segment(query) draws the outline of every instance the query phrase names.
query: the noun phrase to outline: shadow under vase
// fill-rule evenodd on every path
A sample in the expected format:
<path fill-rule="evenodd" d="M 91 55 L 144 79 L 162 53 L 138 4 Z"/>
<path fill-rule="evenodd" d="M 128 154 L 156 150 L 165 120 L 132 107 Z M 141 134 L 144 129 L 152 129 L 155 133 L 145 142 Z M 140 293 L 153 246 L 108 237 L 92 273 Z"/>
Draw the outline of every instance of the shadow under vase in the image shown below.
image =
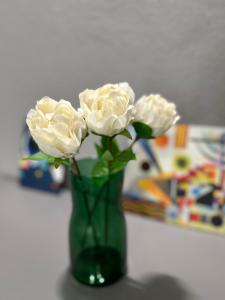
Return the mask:
<path fill-rule="evenodd" d="M 126 276 L 119 281 L 113 284 L 108 287 L 103 287 L 98 289 L 88 286 L 83 285 L 76 281 L 71 275 L 68 270 L 62 277 L 59 283 L 59 291 L 60 299 L 65 300 L 72 300 L 76 299 L 83 300 L 97 300 L 101 299 L 114 300 L 122 300 L 126 299 L 133 300 L 148 300 L 146 299 L 155 300 L 192 300 L 196 299 L 192 292 L 188 291 L 187 287 L 180 280 L 169 275 L 159 274 L 153 274 L 139 282 L 131 278 Z"/>

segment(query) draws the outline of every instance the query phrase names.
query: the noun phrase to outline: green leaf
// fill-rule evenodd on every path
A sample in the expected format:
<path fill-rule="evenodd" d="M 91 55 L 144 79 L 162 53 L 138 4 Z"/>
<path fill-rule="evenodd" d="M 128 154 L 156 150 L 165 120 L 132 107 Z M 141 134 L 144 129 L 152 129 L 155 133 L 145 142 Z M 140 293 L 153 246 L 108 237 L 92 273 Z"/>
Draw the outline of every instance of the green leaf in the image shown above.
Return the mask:
<path fill-rule="evenodd" d="M 136 159 L 136 155 L 135 154 L 132 150 L 131 148 L 128 148 L 124 150 L 119 153 L 115 158 L 116 161 L 123 161 L 127 162 L 131 160 L 135 160 Z"/>
<path fill-rule="evenodd" d="M 115 173 L 124 169 L 128 163 L 128 161 L 116 161 L 112 163 L 111 170 L 112 173 Z"/>
<path fill-rule="evenodd" d="M 70 162 L 69 159 L 67 159 L 55 158 L 54 161 L 54 163 L 53 163 L 56 168 L 58 168 L 61 164 L 67 166 L 67 167 L 70 166 Z"/>
<path fill-rule="evenodd" d="M 27 160 L 40 161 L 44 160 L 50 164 L 54 165 L 57 168 L 62 164 L 69 167 L 70 163 L 69 159 L 56 158 L 46 154 L 40 151 L 30 156 L 23 158 L 23 160 Z"/>
<path fill-rule="evenodd" d="M 130 133 L 127 129 L 124 129 L 123 131 L 118 134 L 126 137 L 132 140 L 132 137 Z"/>
<path fill-rule="evenodd" d="M 109 173 L 109 162 L 113 161 L 114 158 L 109 150 L 106 150 L 101 156 L 97 162 L 94 166 L 93 169 L 92 174 L 94 177 L 107 176 Z"/>
<path fill-rule="evenodd" d="M 101 157 L 101 160 L 108 162 L 108 161 L 112 161 L 113 159 L 113 157 L 110 151 L 108 150 L 107 149 Z"/>
<path fill-rule="evenodd" d="M 129 161 L 131 160 L 135 160 L 136 158 L 135 154 L 132 150 L 131 148 L 127 148 L 119 153 L 114 159 L 111 163 L 110 165 L 110 169 L 111 173 L 117 172 L 125 168 Z"/>
<path fill-rule="evenodd" d="M 153 132 L 152 128 L 145 124 L 141 122 L 136 122 L 132 124 L 135 130 L 138 137 L 139 138 L 149 139 L 153 137 Z"/>
<path fill-rule="evenodd" d="M 107 161 L 103 160 L 98 160 L 93 169 L 92 174 L 94 177 L 107 176 L 109 174 L 109 170 Z"/>
<path fill-rule="evenodd" d="M 61 165 L 62 164 L 66 166 L 69 167 L 71 164 L 69 159 L 62 159 L 61 161 Z"/>
<path fill-rule="evenodd" d="M 55 160 L 54 161 L 54 167 L 57 169 L 60 165 L 60 163 Z"/>
<path fill-rule="evenodd" d="M 101 149 L 106 148 L 104 152 L 99 158 L 93 169 L 92 174 L 95 177 L 107 176 L 111 173 L 113 173 L 121 170 L 124 169 L 127 164 L 130 160 L 134 160 L 137 158 L 136 157 L 134 153 L 130 147 L 122 151 L 120 151 L 116 143 L 114 143 L 115 148 L 114 149 L 114 156 L 107 148 L 109 139 L 107 138 L 103 138 L 102 141 L 102 145 Z M 99 147 L 98 145 L 98 149 L 99 151 Z M 112 138 L 111 141 L 113 141 Z"/>
<path fill-rule="evenodd" d="M 24 159 L 22 160 L 32 160 L 37 161 L 44 160 L 50 163 L 54 163 L 55 158 L 44 153 L 40 151 L 41 152 L 38 152 L 30 156 L 22 158 Z"/>

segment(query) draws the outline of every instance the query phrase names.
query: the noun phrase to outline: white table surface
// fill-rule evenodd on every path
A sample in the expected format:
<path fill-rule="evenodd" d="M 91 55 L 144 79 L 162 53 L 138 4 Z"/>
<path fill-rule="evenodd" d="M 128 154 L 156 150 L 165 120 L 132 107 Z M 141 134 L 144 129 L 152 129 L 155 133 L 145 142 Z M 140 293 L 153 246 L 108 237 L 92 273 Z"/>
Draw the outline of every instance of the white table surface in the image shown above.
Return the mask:
<path fill-rule="evenodd" d="M 208 234 L 167 225 L 147 218 L 130 214 L 126 215 L 128 231 L 128 272 L 127 277 L 112 286 L 99 289 L 89 288 L 72 281 L 67 272 L 68 264 L 68 249 L 67 234 L 68 224 L 71 208 L 70 195 L 68 191 L 63 192 L 59 196 L 20 187 L 14 178 L 0 176 L 0 300 L 79 300 L 100 299 L 107 300 L 116 299 L 141 300 L 146 299 L 163 300 L 186 300 L 191 299 L 214 300 L 225 300 L 225 237 Z"/>

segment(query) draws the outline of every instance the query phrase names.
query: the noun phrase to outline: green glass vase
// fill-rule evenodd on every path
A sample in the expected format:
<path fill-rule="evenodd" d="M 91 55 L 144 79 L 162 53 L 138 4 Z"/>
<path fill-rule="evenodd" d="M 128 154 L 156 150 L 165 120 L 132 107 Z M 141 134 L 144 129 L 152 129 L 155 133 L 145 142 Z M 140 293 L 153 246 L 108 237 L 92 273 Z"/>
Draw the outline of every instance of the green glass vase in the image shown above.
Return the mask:
<path fill-rule="evenodd" d="M 82 175 L 78 176 L 71 172 L 70 175 L 70 183 L 72 195 L 72 203 L 73 203 L 69 229 L 69 244 L 72 276 L 80 282 L 92 286 L 104 286 L 113 283 L 126 273 L 126 227 L 125 220 L 121 204 L 121 196 L 123 180 L 123 171 L 103 177 L 91 177 L 91 171 L 95 160 L 87 159 L 78 162 Z"/>

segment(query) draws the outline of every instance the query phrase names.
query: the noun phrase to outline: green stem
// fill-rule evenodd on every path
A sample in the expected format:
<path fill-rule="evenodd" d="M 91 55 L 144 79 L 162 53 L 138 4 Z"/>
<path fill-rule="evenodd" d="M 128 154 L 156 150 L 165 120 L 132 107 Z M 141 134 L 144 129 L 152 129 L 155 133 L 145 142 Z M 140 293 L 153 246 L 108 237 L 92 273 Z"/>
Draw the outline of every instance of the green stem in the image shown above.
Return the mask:
<path fill-rule="evenodd" d="M 88 200 L 87 195 L 85 190 L 83 194 L 84 198 L 84 201 L 88 215 L 88 221 L 83 237 L 81 244 L 82 242 L 82 246 L 84 245 L 86 240 L 87 234 L 87 232 L 89 225 L 91 226 L 93 231 L 93 236 L 95 241 L 96 247 L 99 244 L 97 235 L 95 227 L 93 223 L 92 224 L 92 219 L 93 213 L 90 209 L 88 204 Z"/>
<path fill-rule="evenodd" d="M 107 196 L 106 198 L 105 209 L 105 243 L 107 246 L 108 240 L 108 228 L 109 226 L 108 221 L 109 223 L 108 218 L 109 200 L 111 198 Z M 109 195 L 110 191 L 110 181 L 111 167 L 111 163 L 109 160 L 108 165 L 109 172 L 108 174 L 107 191 L 107 195 Z M 113 137 L 109 137 L 109 150 L 111 154 L 112 150 L 113 145 L 112 143 Z"/>
<path fill-rule="evenodd" d="M 81 175 L 81 173 L 77 162 L 75 158 L 76 157 L 72 157 L 72 161 L 71 166 L 72 170 L 74 173 L 75 174 L 79 176 Z"/>
<path fill-rule="evenodd" d="M 87 191 L 83 191 L 83 195 L 84 201 L 86 208 L 88 216 L 88 218 L 90 221 L 88 226 L 86 228 L 82 242 L 82 245 L 84 245 L 84 243 L 86 240 L 87 230 L 89 225 L 92 227 L 94 239 L 97 246 L 99 244 L 98 241 L 96 230 L 94 224 L 93 225 L 91 221 L 92 217 L 92 214 L 89 207 L 88 202 Z M 82 182 L 81 173 L 77 162 L 74 156 L 72 159 L 71 167 L 74 173 L 79 177 L 81 182 Z"/>
<path fill-rule="evenodd" d="M 96 197 L 96 199 L 88 217 L 88 221 L 86 226 L 84 235 L 82 241 L 82 246 L 83 246 L 86 240 L 87 236 L 87 232 L 88 228 L 91 224 L 91 222 L 93 215 L 98 203 L 100 198 L 101 198 L 101 195 L 105 187 L 105 183 L 101 188 L 99 192 Z M 97 235 L 96 238 L 97 240 Z M 97 243 L 98 245 L 98 240 Z"/>

